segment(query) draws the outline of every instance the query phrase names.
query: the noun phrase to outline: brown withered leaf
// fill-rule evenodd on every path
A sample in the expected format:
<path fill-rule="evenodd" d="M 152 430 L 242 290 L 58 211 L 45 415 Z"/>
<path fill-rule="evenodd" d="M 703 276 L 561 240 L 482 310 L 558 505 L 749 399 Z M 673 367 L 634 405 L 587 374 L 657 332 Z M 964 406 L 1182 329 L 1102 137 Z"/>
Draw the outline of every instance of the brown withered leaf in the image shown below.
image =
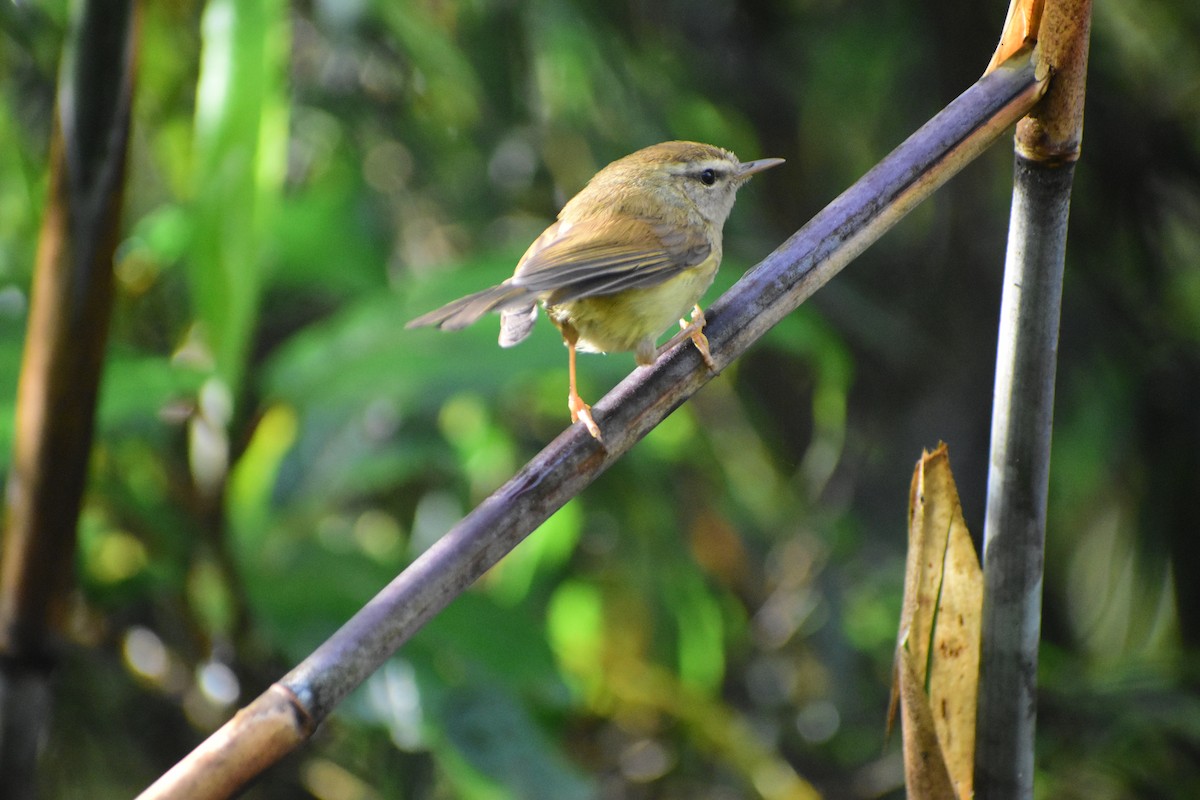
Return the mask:
<path fill-rule="evenodd" d="M 896 686 L 892 694 L 900 703 L 909 796 L 935 799 L 970 798 L 973 790 L 973 763 L 983 587 L 981 568 L 963 518 L 944 443 L 933 452 L 924 452 L 914 473 L 910 494 L 909 537 L 905 589 L 897 651 Z"/>

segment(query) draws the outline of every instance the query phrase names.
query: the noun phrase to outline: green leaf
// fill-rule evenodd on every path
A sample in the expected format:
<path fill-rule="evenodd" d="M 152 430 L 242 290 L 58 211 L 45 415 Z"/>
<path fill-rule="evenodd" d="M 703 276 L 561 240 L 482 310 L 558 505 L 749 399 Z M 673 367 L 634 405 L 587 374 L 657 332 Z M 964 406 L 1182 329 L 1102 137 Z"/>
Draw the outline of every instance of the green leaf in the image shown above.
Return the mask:
<path fill-rule="evenodd" d="M 520 703 L 507 693 L 488 687 L 469 687 L 448 693 L 442 711 L 447 741 L 468 765 L 511 791 L 505 795 L 524 800 L 581 800 L 595 796 L 595 787 L 574 767 L 570 765 Z M 482 786 L 464 795 L 468 797 L 496 797 Z"/>
<path fill-rule="evenodd" d="M 102 385 L 99 407 L 99 425 L 102 432 L 130 430 L 166 432 L 167 428 L 159 419 L 160 412 L 171 402 L 195 393 L 200 387 L 202 376 L 190 368 L 174 363 L 167 357 L 140 354 L 122 351 L 110 355 Z"/>
<path fill-rule="evenodd" d="M 192 211 L 194 215 L 189 263 L 190 288 L 202 336 L 212 354 L 218 374 L 236 395 L 255 322 L 267 254 L 265 232 L 278 200 L 287 148 L 287 105 L 284 90 L 286 56 L 289 44 L 287 6 L 280 0 L 246 3 L 229 0 L 214 0 L 206 6 L 202 23 L 203 49 L 196 98 Z"/>
<path fill-rule="evenodd" d="M 476 676 L 556 705 L 565 701 L 565 689 L 559 677 L 553 655 L 544 637 L 541 625 L 522 608 L 503 607 L 485 594 L 470 590 L 456 599 L 422 629 L 412 643 L 415 648 L 431 654 L 442 664 L 454 664 L 457 671 Z"/>
<path fill-rule="evenodd" d="M 706 693 L 717 691 L 725 673 L 724 622 L 720 605 L 695 571 L 677 571 L 666 590 L 671 600 L 671 608 L 675 614 L 678 633 L 678 663 L 681 682 L 690 687 Z"/>

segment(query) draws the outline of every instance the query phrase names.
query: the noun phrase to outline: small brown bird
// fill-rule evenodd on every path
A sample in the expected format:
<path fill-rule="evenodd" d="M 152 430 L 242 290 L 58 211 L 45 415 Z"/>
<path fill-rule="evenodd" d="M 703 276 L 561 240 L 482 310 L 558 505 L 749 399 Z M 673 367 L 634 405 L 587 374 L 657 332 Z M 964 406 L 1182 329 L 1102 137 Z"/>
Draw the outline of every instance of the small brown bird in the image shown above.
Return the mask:
<path fill-rule="evenodd" d="M 556 221 L 534 241 L 519 262 L 512 277 L 498 285 L 459 299 L 409 322 L 407 328 L 433 325 L 448 330 L 462 329 L 490 311 L 501 312 L 500 346 L 510 347 L 530 335 L 540 301 L 562 335 L 569 352 L 569 407 L 573 421 L 582 421 L 594 438 L 601 439 L 600 429 L 576 389 L 576 352 L 633 351 L 638 365 L 652 365 L 659 354 L 686 336 L 691 338 L 710 368 L 714 366 L 703 331 L 705 320 L 698 301 L 715 277 L 722 255 L 722 229 L 734 203 L 736 191 L 753 174 L 783 163 L 778 157 L 741 163 L 733 153 L 707 144 L 674 140 L 645 148 L 604 166 L 561 210 Z M 655 340 L 677 319 L 682 330 L 659 350 Z M 691 308 L 691 323 L 681 318 Z"/>

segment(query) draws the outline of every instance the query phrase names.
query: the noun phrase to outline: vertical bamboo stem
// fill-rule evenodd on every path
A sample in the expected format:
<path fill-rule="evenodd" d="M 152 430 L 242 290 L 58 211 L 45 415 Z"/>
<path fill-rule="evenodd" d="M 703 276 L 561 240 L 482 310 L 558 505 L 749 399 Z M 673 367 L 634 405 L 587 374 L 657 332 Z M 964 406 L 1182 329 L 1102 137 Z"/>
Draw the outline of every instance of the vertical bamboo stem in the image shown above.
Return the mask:
<path fill-rule="evenodd" d="M 995 385 L 988 498 L 984 535 L 984 606 L 975 764 L 975 796 L 981 800 L 1032 798 L 1038 650 L 1055 373 L 1070 192 L 1082 134 L 1083 104 L 1091 10 L 1090 0 L 1048 0 L 1039 33 L 1038 68 L 1054 72 L 1050 90 L 1039 106 L 1018 125 L 1013 200 L 1003 291 Z"/>
<path fill-rule="evenodd" d="M 1032 795 L 1033 741 L 1036 713 L 1036 677 L 1042 589 L 1042 573 L 1056 357 L 1068 209 L 1073 166 L 1048 171 L 1020 155 L 1016 160 L 1010 237 L 1003 293 L 993 415 L 991 458 L 984 536 L 985 591 L 980 709 L 976 742 L 976 797 L 1019 798 Z"/>
<path fill-rule="evenodd" d="M 118 239 L 133 80 L 136 9 L 134 0 L 118 2 L 93 0 L 80 6 L 62 64 L 50 158 L 51 181 L 39 242 L 17 406 L 13 467 L 9 476 L 0 575 L 0 798 L 34 797 L 36 758 L 50 712 L 50 674 L 55 658 L 55 642 L 73 582 L 77 520 L 83 492 L 113 290 L 112 259 Z"/>

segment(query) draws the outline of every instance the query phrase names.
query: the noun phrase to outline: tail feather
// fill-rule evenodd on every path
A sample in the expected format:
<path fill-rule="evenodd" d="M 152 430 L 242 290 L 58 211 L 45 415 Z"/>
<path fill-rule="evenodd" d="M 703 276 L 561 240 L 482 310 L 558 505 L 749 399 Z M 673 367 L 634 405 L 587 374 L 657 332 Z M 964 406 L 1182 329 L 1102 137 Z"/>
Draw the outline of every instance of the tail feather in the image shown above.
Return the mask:
<path fill-rule="evenodd" d="M 507 282 L 461 298 L 423 315 L 407 323 L 406 328 L 433 326 L 446 330 L 459 330 L 471 324 L 490 311 L 502 311 L 516 307 L 523 307 L 532 303 L 535 295 L 525 288 L 512 285 Z"/>
<path fill-rule="evenodd" d="M 501 322 L 499 338 L 500 347 L 510 347 L 524 340 L 530 333 L 537 318 L 538 308 L 536 303 L 532 303 L 526 307 L 522 307 L 506 309 L 501 312 Z"/>

